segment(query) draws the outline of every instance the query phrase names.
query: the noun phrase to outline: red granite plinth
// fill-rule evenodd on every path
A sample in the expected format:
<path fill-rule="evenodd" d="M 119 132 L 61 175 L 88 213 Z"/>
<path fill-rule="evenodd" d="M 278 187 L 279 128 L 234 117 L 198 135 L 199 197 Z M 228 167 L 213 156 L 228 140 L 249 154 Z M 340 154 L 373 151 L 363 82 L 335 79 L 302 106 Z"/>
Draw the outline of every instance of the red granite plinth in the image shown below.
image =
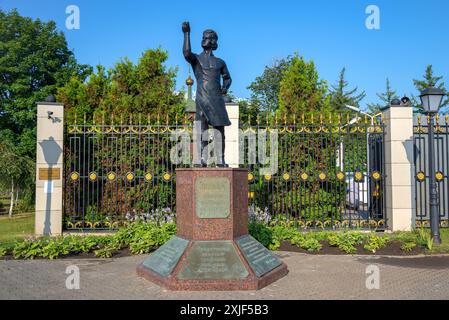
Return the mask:
<path fill-rule="evenodd" d="M 177 237 L 182 239 L 186 246 L 170 273 L 166 277 L 151 269 L 154 265 L 150 268 L 143 263 L 137 267 L 137 274 L 142 277 L 168 289 L 176 290 L 258 290 L 285 276 L 288 272 L 287 266 L 283 263 L 278 261 L 272 269 L 258 276 L 236 241 L 243 239 L 248 239 L 248 189 L 247 170 L 238 168 L 184 168 L 176 170 L 177 232 Z M 234 259 L 241 270 L 240 275 L 235 278 L 229 279 L 229 274 L 224 273 L 228 278 L 208 279 L 189 279 L 182 275 L 182 271 L 193 269 L 192 260 L 187 258 L 194 255 L 193 249 L 195 245 L 211 241 L 218 243 L 226 242 L 234 255 Z M 201 218 L 197 215 L 195 187 L 196 180 L 201 177 L 224 177 L 230 181 L 230 213 L 227 217 L 219 218 Z"/>

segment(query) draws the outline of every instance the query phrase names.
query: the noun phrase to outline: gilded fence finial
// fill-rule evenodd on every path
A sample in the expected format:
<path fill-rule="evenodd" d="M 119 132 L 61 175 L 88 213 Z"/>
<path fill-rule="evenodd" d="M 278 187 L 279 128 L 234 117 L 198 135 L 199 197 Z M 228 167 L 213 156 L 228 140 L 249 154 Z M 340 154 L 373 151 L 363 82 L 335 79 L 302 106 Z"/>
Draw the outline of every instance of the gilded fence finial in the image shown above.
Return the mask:
<path fill-rule="evenodd" d="M 305 123 L 305 115 L 303 112 L 301 115 L 301 119 L 303 126 Z"/>
<path fill-rule="evenodd" d="M 166 117 L 166 126 L 168 126 L 169 122 L 169 116 L 167 112 Z"/>
<path fill-rule="evenodd" d="M 320 114 L 320 123 L 322 126 L 323 122 L 323 116 L 321 112 Z"/>
<path fill-rule="evenodd" d="M 102 113 L 102 126 L 106 125 L 105 124 L 105 115 L 103 111 Z"/>
<path fill-rule="evenodd" d="M 84 113 L 84 125 L 86 125 L 86 121 L 87 117 L 86 113 Z"/>
<path fill-rule="evenodd" d="M 296 125 L 296 115 L 294 112 L 293 117 L 293 125 Z"/>
<path fill-rule="evenodd" d="M 257 113 L 256 120 L 257 125 L 260 125 L 260 115 L 258 114 Z"/>
<path fill-rule="evenodd" d="M 311 113 L 311 123 L 314 124 L 314 115 L 315 114 Z"/>
<path fill-rule="evenodd" d="M 347 124 L 350 124 L 350 120 L 349 113 L 347 113 L 346 116 L 346 120 Z"/>
<path fill-rule="evenodd" d="M 114 123 L 114 113 L 112 113 L 111 116 L 111 124 L 113 127 Z"/>
<path fill-rule="evenodd" d="M 157 118 L 157 123 L 159 126 L 160 122 L 160 115 L 158 111 Z"/>
<path fill-rule="evenodd" d="M 147 125 L 150 125 L 151 121 L 151 114 L 147 114 Z"/>
<path fill-rule="evenodd" d="M 341 115 L 339 112 L 338 117 L 338 124 L 341 125 Z"/>
<path fill-rule="evenodd" d="M 77 113 L 75 113 L 74 118 L 74 124 L 76 127 L 77 121 Z"/>
<path fill-rule="evenodd" d="M 283 117 L 284 125 L 288 124 L 287 123 L 287 113 L 284 113 Z"/>
<path fill-rule="evenodd" d="M 131 112 L 130 117 L 130 119 L 129 124 L 132 125 L 133 123 L 133 115 Z"/>
<path fill-rule="evenodd" d="M 446 114 L 445 117 L 445 124 L 447 125 L 449 122 L 449 114 Z"/>

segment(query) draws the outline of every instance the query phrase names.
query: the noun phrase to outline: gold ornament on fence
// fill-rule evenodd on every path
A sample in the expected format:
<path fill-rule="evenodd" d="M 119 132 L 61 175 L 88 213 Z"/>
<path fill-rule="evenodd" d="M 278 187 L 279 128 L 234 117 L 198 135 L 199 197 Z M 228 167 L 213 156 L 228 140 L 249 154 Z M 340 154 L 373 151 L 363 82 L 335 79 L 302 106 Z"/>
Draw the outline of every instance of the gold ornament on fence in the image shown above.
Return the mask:
<path fill-rule="evenodd" d="M 336 176 L 336 177 L 339 181 L 343 181 L 345 178 L 345 174 L 342 172 L 338 172 Z"/>
<path fill-rule="evenodd" d="M 325 181 L 327 177 L 327 176 L 324 172 L 320 172 L 322 173 L 319 173 L 318 177 L 321 181 Z"/>
<path fill-rule="evenodd" d="M 442 181 L 444 178 L 444 174 L 442 172 L 438 171 L 437 173 L 436 171 L 435 177 L 438 182 Z"/>
<path fill-rule="evenodd" d="M 419 182 L 423 182 L 425 180 L 425 176 L 426 177 L 424 172 L 421 171 L 417 173 L 416 176 L 416 177 Z"/>
<path fill-rule="evenodd" d="M 134 174 L 135 173 L 129 172 L 126 174 L 126 177 L 127 181 L 133 181 L 135 177 Z"/>
<path fill-rule="evenodd" d="M 376 180 L 380 180 L 381 176 L 380 172 L 376 171 L 375 170 L 372 174 L 372 176 L 373 180 L 378 181 Z"/>
<path fill-rule="evenodd" d="M 72 181 L 73 182 L 79 181 L 78 180 L 80 176 L 79 173 L 75 171 L 76 172 L 72 172 L 70 176 L 70 178 Z"/>
<path fill-rule="evenodd" d="M 152 181 L 153 177 L 153 176 L 151 173 L 147 173 L 145 176 L 145 180 L 148 182 Z"/>
<path fill-rule="evenodd" d="M 109 172 L 107 175 L 107 177 L 108 181 L 112 182 L 113 181 L 116 179 L 116 173 L 114 172 Z"/>
<path fill-rule="evenodd" d="M 89 180 L 93 182 L 97 180 L 98 176 L 96 172 L 91 172 L 89 175 Z"/>

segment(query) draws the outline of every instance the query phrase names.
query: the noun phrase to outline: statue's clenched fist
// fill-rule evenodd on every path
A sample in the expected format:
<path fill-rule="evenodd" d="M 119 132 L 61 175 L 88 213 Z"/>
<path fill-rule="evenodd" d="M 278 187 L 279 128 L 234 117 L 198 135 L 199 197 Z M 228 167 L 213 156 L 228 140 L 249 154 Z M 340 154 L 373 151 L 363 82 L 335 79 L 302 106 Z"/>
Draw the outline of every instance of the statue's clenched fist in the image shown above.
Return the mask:
<path fill-rule="evenodd" d="M 187 22 L 183 22 L 182 26 L 182 30 L 185 34 L 186 33 L 190 32 L 190 27 L 189 22 L 185 21 Z"/>

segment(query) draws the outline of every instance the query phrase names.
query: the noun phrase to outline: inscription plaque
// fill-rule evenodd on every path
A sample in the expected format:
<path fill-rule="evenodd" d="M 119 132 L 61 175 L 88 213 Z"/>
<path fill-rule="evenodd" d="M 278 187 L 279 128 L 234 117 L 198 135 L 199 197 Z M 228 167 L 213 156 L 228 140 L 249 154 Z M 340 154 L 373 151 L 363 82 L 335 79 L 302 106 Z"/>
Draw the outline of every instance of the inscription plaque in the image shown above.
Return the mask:
<path fill-rule="evenodd" d="M 60 168 L 39 168 L 39 180 L 59 180 L 60 178 L 61 173 L 59 172 L 61 171 Z"/>
<path fill-rule="evenodd" d="M 251 236 L 248 235 L 236 240 L 236 242 L 252 269 L 259 278 L 266 273 L 281 265 L 281 260 L 272 253 L 260 243 Z"/>
<path fill-rule="evenodd" d="M 195 201 L 196 213 L 199 218 L 225 218 L 229 216 L 230 212 L 230 182 L 228 178 L 224 177 L 198 177 L 195 182 Z"/>
<path fill-rule="evenodd" d="M 179 279 L 217 280 L 230 279 L 241 279 L 246 278 L 249 274 L 242 262 L 230 240 L 220 240 L 216 241 L 199 241 L 195 242 L 187 257 L 183 267 L 178 275 Z"/>
<path fill-rule="evenodd" d="M 163 245 L 156 251 L 151 254 L 143 263 L 145 267 L 159 274 L 164 277 L 167 277 L 171 273 L 181 257 L 188 245 L 189 241 L 176 236 L 173 236 L 170 240 Z"/>

